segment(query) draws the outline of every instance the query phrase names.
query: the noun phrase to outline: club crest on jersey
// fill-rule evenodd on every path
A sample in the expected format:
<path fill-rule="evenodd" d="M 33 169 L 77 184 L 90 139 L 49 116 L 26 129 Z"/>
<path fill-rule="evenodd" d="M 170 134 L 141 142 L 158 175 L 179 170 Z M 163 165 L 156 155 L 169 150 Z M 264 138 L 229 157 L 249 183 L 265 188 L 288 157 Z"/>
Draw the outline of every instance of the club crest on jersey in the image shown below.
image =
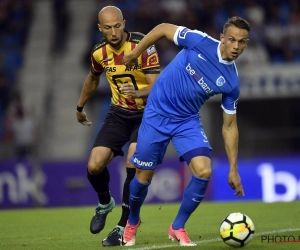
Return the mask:
<path fill-rule="evenodd" d="M 179 36 L 181 38 L 185 38 L 186 33 L 191 29 L 185 28 L 184 29 L 180 31 Z"/>
<path fill-rule="evenodd" d="M 226 81 L 224 77 L 222 76 L 220 76 L 216 81 L 216 85 L 218 86 L 222 86 Z"/>
<path fill-rule="evenodd" d="M 149 49 L 148 47 L 146 51 L 148 55 L 150 55 L 156 52 L 155 46 L 153 45 L 149 47 Z"/>

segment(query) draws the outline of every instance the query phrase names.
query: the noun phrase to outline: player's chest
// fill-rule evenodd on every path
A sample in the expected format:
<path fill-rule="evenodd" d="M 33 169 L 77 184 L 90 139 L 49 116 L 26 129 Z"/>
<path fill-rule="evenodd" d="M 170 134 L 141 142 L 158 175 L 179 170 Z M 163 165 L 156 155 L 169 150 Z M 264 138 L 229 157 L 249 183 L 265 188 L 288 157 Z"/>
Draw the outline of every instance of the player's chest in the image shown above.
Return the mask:
<path fill-rule="evenodd" d="M 107 65 L 103 65 L 103 67 L 107 76 L 109 76 L 117 74 L 136 74 L 140 72 L 142 72 L 142 68 L 140 64 L 136 66 L 131 67 L 127 67 L 124 65 L 106 64 Z"/>
<path fill-rule="evenodd" d="M 190 80 L 199 87 L 205 92 L 209 95 L 213 95 L 221 93 L 227 93 L 231 91 L 235 87 L 238 82 L 237 76 L 219 68 L 216 68 L 215 66 L 208 63 L 201 65 L 197 63 L 195 64 L 187 64 L 185 69 L 190 76 Z"/>
<path fill-rule="evenodd" d="M 113 65 L 108 65 L 104 67 L 105 73 L 106 73 L 106 77 L 110 84 L 115 87 L 118 86 L 119 88 L 122 84 L 127 83 L 131 83 L 135 85 L 139 82 L 141 82 L 144 80 L 144 76 L 143 71 L 141 66 L 139 65 L 132 67 L 127 67 L 124 65 L 115 65 L 111 64 Z"/>

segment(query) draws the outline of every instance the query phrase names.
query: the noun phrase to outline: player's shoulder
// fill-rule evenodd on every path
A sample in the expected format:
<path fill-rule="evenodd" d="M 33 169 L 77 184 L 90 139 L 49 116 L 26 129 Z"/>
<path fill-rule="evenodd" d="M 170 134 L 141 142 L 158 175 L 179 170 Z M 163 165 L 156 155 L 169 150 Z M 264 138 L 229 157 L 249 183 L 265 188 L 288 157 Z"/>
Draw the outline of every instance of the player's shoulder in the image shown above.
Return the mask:
<path fill-rule="evenodd" d="M 102 38 L 104 39 L 100 40 L 100 42 L 95 45 L 92 50 L 92 54 L 93 53 L 98 50 L 107 45 L 108 44 L 106 40 L 107 39 Z"/>
<path fill-rule="evenodd" d="M 145 34 L 138 32 L 128 32 L 128 41 L 134 43 L 138 43 L 142 40 L 145 35 Z"/>

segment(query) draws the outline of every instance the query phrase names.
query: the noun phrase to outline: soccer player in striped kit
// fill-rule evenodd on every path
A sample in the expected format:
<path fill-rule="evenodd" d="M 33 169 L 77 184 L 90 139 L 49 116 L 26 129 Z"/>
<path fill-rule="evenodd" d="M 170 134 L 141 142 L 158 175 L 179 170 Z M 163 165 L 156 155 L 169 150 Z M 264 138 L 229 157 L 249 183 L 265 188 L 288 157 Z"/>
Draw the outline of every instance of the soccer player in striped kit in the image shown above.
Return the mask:
<path fill-rule="evenodd" d="M 125 22 L 121 10 L 114 6 L 107 6 L 100 10 L 98 17 L 98 28 L 104 37 L 94 48 L 91 54 L 91 70 L 84 82 L 77 106 L 77 121 L 86 126 L 91 125 L 83 108 L 87 101 L 95 92 L 100 80 L 100 75 L 105 72 L 107 80 L 110 86 L 112 95 L 110 109 L 105 119 L 104 123 L 95 140 L 88 163 L 87 173 L 87 177 L 91 184 L 97 194 L 99 203 L 90 224 L 90 230 L 92 234 L 97 234 L 104 228 L 107 215 L 115 207 L 115 202 L 109 191 L 110 174 L 108 168 L 109 163 L 118 155 L 123 156 L 122 147 L 129 141 L 129 146 L 126 164 L 126 177 L 123 188 L 122 209 L 122 214 L 120 220 L 117 225 L 102 242 L 102 246 L 113 246 L 120 245 L 120 240 L 129 215 L 129 184 L 135 174 L 135 166 L 129 160 L 135 150 L 139 126 L 141 122 L 144 109 L 147 102 L 147 97 L 156 79 L 160 72 L 160 67 L 158 55 L 154 45 L 148 46 L 136 59 L 137 65 L 127 67 L 122 62 L 124 54 L 128 53 L 134 49 L 143 37 L 143 34 L 136 32 L 129 32 L 125 30 Z"/>

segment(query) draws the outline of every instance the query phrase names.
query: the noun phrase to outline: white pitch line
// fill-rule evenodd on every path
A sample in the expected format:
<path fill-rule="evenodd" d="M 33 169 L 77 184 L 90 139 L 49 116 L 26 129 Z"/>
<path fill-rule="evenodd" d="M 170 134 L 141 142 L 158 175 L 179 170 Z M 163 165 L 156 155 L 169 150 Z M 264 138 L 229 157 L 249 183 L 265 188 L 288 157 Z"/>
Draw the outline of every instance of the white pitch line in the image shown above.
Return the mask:
<path fill-rule="evenodd" d="M 269 231 L 264 231 L 256 233 L 255 232 L 255 236 L 268 235 L 272 234 L 279 233 L 291 232 L 300 231 L 300 228 L 288 228 L 286 229 L 275 230 Z M 129 250 L 131 249 L 138 250 L 144 250 L 161 249 L 168 248 L 179 247 L 179 244 L 171 244 L 169 245 L 155 245 L 148 247 L 134 248 L 130 248 L 124 247 Z M 212 238 L 207 240 L 195 241 L 196 244 L 204 244 L 216 242 L 221 241 L 221 238 L 219 237 L 215 237 L 217 238 Z"/>

